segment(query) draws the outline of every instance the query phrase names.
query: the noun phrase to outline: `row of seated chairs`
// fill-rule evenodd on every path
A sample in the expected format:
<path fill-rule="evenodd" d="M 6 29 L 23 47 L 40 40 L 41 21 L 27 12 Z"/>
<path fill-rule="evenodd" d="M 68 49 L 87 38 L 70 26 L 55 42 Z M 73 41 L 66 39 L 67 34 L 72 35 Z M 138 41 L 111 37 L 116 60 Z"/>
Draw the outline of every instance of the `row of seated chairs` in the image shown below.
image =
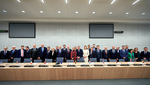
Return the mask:
<path fill-rule="evenodd" d="M 13 63 L 17 63 L 16 62 L 20 63 L 21 62 L 21 58 L 14 58 Z M 63 62 L 63 58 L 62 57 L 58 57 L 57 59 L 56 57 L 56 62 L 60 62 L 59 63 Z M 0 62 L 4 63 L 8 63 L 8 59 L 0 59 Z M 31 59 L 24 59 L 24 63 L 30 63 L 31 61 Z M 97 62 L 97 58 L 90 58 L 90 61 L 93 62 Z M 84 58 L 82 57 L 83 58 L 77 59 L 77 62 L 84 62 Z M 40 60 L 34 60 L 34 63 L 42 63 L 42 62 L 41 58 Z M 45 59 L 46 62 L 51 63 L 52 61 L 52 59 Z M 100 59 L 100 62 L 107 62 L 107 59 Z M 109 62 L 116 62 L 116 59 L 110 59 Z M 123 59 L 119 59 L 119 62 L 125 62 L 125 60 Z M 148 61 L 147 59 L 141 59 L 141 61 L 149 62 Z M 73 60 L 66 60 L 66 62 L 73 62 Z M 131 62 L 136 62 L 136 60 L 131 60 Z"/>

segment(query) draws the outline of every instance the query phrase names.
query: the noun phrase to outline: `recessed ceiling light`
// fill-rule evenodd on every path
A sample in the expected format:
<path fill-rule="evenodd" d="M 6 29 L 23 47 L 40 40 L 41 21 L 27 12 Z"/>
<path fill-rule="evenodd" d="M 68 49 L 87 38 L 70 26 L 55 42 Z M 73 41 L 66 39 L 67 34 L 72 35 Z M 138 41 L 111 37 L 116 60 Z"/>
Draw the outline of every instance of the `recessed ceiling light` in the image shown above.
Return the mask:
<path fill-rule="evenodd" d="M 42 3 L 45 3 L 44 0 L 41 0 Z"/>
<path fill-rule="evenodd" d="M 68 0 L 65 0 L 66 3 L 68 3 Z"/>
<path fill-rule="evenodd" d="M 89 0 L 89 4 L 91 4 L 91 1 L 93 0 Z"/>
<path fill-rule="evenodd" d="M 16 1 L 20 2 L 22 1 L 18 0 Z"/>
<path fill-rule="evenodd" d="M 111 4 L 112 4 L 117 0 L 112 0 Z"/>
<path fill-rule="evenodd" d="M 134 5 L 141 0 L 137 0 L 133 2 L 132 5 Z"/>
<path fill-rule="evenodd" d="M 25 13 L 24 9 L 23 11 L 22 9 L 22 13 Z"/>
<path fill-rule="evenodd" d="M 78 14 L 78 11 L 74 12 L 77 14 Z"/>
<path fill-rule="evenodd" d="M 59 15 L 61 12 L 62 11 L 58 11 Z"/>
<path fill-rule="evenodd" d="M 97 12 L 92 12 L 94 14 Z"/>
<path fill-rule="evenodd" d="M 126 12 L 126 15 L 130 14 L 128 13 L 130 12 Z"/>
<path fill-rule="evenodd" d="M 112 12 L 109 12 L 109 14 L 112 14 Z"/>
<path fill-rule="evenodd" d="M 142 15 L 145 15 L 145 13 L 142 13 Z"/>
<path fill-rule="evenodd" d="M 43 13 L 43 11 L 40 11 L 40 13 Z"/>
<path fill-rule="evenodd" d="M 4 10 L 2 11 L 6 13 L 8 11 Z"/>

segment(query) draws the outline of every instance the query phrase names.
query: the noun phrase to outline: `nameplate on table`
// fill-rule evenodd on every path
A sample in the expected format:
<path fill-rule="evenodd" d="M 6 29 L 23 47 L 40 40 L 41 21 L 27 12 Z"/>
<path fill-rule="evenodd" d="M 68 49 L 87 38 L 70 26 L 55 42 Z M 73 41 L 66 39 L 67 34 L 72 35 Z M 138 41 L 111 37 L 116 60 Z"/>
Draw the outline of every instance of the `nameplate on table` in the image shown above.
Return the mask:
<path fill-rule="evenodd" d="M 94 66 L 96 67 L 100 66 L 104 66 L 101 64 L 95 64 Z"/>
<path fill-rule="evenodd" d="M 48 65 L 40 65 L 37 67 L 48 67 Z"/>
<path fill-rule="evenodd" d="M 74 65 L 67 65 L 67 67 L 77 67 Z"/>
<path fill-rule="evenodd" d="M 81 67 L 89 67 L 89 65 L 81 65 Z"/>
<path fill-rule="evenodd" d="M 109 64 L 106 66 L 116 66 L 116 64 Z"/>
<path fill-rule="evenodd" d="M 4 67 L 6 66 L 0 65 L 0 67 Z"/>
<path fill-rule="evenodd" d="M 11 65 L 8 67 L 19 67 L 21 66 L 15 65 Z"/>
<path fill-rule="evenodd" d="M 53 67 L 63 67 L 60 65 L 53 65 Z"/>
<path fill-rule="evenodd" d="M 135 66 L 142 66 L 142 64 L 132 64 Z"/>
<path fill-rule="evenodd" d="M 129 66 L 129 64 L 120 64 L 120 66 Z"/>
<path fill-rule="evenodd" d="M 32 65 L 24 65 L 24 67 L 35 67 Z"/>

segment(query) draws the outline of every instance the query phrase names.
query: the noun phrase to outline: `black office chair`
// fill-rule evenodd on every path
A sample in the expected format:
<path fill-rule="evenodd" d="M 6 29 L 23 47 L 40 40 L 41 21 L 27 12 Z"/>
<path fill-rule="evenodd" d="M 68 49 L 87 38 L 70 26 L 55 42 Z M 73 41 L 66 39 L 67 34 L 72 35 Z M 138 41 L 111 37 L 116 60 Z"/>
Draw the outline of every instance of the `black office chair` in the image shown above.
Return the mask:
<path fill-rule="evenodd" d="M 44 60 L 48 63 L 52 63 L 52 59 L 46 59 Z"/>
<path fill-rule="evenodd" d="M 0 59 L 1 62 L 4 63 L 8 63 L 8 59 Z"/>
<path fill-rule="evenodd" d="M 13 63 L 20 63 L 21 62 L 21 58 L 14 58 Z"/>
<path fill-rule="evenodd" d="M 97 58 L 90 58 L 90 61 L 93 62 L 97 62 Z"/>

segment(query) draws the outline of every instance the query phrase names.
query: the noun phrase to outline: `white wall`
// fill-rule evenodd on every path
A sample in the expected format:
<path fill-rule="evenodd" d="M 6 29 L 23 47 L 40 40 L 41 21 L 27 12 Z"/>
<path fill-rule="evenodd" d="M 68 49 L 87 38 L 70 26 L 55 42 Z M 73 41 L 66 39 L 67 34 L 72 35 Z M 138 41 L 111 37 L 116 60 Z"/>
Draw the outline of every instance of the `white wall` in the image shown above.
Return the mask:
<path fill-rule="evenodd" d="M 131 48 L 137 47 L 140 49 L 138 50 L 143 50 L 143 47 L 148 46 L 146 47 L 150 48 L 150 25 L 146 24 L 114 24 L 114 30 L 121 30 L 125 32 L 122 34 L 114 34 L 114 38 L 112 39 L 89 39 L 89 25 L 87 24 L 56 24 L 40 23 L 36 23 L 36 38 L 9 38 L 8 33 L 0 33 L 0 50 L 2 50 L 6 45 L 9 49 L 10 51 L 11 47 L 11 46 L 15 45 L 17 48 L 18 49 L 22 45 L 28 46 L 32 47 L 33 44 L 37 44 L 38 48 L 42 43 L 46 46 L 54 47 L 57 45 L 61 45 L 65 44 L 71 46 L 71 47 L 79 45 L 83 48 L 84 45 L 91 44 L 91 46 L 94 42 L 97 46 L 98 43 L 101 47 L 101 49 L 103 49 L 105 45 L 106 46 L 110 49 L 112 45 L 119 46 L 125 45 L 128 44 L 130 49 Z M 9 29 L 8 28 L 8 23 L 0 23 L 0 30 L 4 29 L 5 30 Z"/>

